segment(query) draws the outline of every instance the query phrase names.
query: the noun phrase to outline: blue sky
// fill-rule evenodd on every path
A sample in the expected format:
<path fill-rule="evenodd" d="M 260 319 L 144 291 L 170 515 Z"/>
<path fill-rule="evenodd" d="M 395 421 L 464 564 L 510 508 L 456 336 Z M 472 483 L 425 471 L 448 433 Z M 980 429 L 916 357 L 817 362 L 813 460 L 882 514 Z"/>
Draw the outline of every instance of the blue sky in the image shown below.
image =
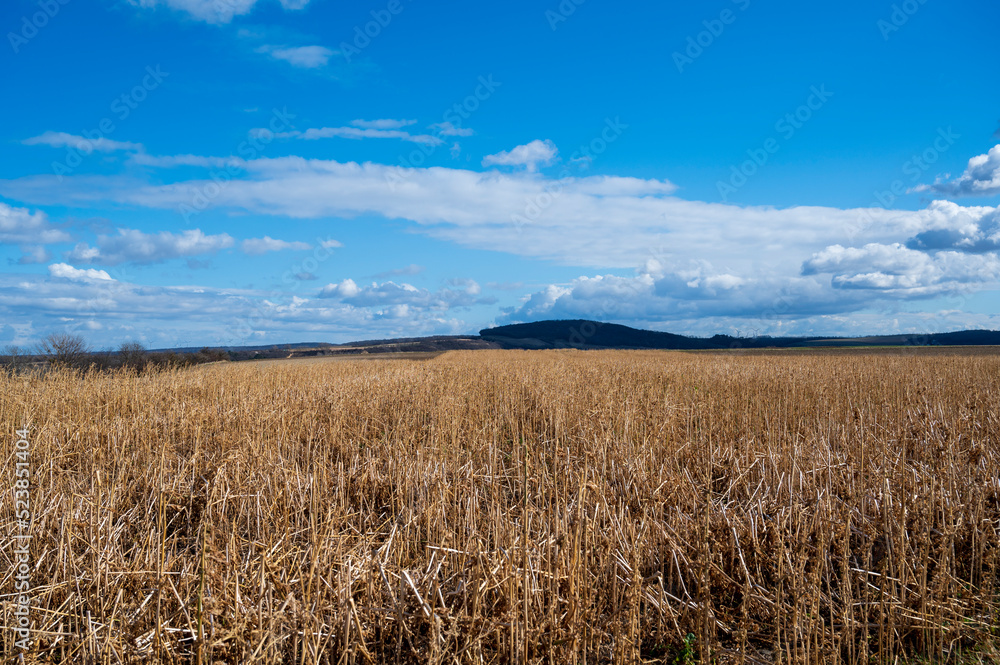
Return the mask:
<path fill-rule="evenodd" d="M 1000 328 L 1000 93 L 994 40 L 1000 6 L 985 0 L 811 3 L 752 0 L 610 3 L 593 0 L 475 2 L 276 0 L 8 0 L 0 10 L 0 81 L 7 92 L 0 129 L 0 345 L 30 345 L 51 332 L 77 332 L 98 348 L 136 339 L 152 347 L 361 339 L 474 332 L 489 325 L 554 318 L 590 318 L 688 334 L 856 334 Z"/>

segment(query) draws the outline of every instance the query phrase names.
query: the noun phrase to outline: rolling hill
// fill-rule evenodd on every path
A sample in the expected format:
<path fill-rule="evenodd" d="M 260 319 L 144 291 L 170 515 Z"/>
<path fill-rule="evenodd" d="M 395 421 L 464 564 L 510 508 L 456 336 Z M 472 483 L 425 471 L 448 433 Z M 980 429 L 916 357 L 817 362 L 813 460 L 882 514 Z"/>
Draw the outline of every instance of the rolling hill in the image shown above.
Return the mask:
<path fill-rule="evenodd" d="M 690 337 L 671 333 L 637 329 L 622 325 L 584 320 L 549 320 L 537 322 L 501 326 L 480 330 L 480 337 L 503 348 L 520 349 L 572 348 L 585 349 L 607 349 L 611 348 L 693 350 L 741 348 L 846 347 L 896 346 L 941 346 L 1000 345 L 1000 331 L 974 330 L 943 333 L 857 337 L 736 337 L 720 334 L 709 338 Z"/>

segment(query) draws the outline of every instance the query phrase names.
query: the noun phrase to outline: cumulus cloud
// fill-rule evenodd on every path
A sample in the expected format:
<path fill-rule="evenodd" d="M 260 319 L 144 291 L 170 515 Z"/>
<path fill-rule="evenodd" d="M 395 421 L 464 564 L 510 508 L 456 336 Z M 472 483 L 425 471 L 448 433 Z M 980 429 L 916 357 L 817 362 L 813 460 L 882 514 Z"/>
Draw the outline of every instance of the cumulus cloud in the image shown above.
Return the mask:
<path fill-rule="evenodd" d="M 916 298 L 941 297 L 993 287 L 997 208 L 935 201 L 922 210 L 851 209 L 811 206 L 780 208 L 694 201 L 675 197 L 676 186 L 663 180 L 608 176 L 554 178 L 527 172 L 476 171 L 441 167 L 405 169 L 381 164 L 280 157 L 244 161 L 244 173 L 228 182 L 208 204 L 219 209 L 310 219 L 374 215 L 413 222 L 418 231 L 462 246 L 544 260 L 582 269 L 574 283 L 535 286 L 527 301 L 503 316 L 586 316 L 623 320 L 695 322 L 723 317 L 758 317 L 775 310 L 775 325 L 792 318 L 835 316 Z M 208 177 L 152 186 L 114 178 L 67 176 L 59 186 L 47 175 L 0 182 L 0 193 L 45 204 L 90 205 L 102 201 L 172 210 L 191 201 L 191 191 L 210 186 Z M 353 306 L 389 307 L 403 304 L 415 311 L 433 301 L 426 290 L 390 283 L 361 286 L 353 282 L 330 285 L 324 299 L 359 298 Z M 850 252 L 832 263 L 836 247 L 862 253 L 856 264 L 849 264 Z M 961 271 L 962 256 L 983 256 Z M 892 260 L 914 263 L 895 268 Z"/>
<path fill-rule="evenodd" d="M 447 310 L 453 308 L 492 303 L 493 299 L 480 297 L 481 287 L 473 280 L 452 280 L 448 288 L 432 291 L 405 283 L 385 282 L 373 282 L 369 285 L 360 287 L 350 278 L 326 285 L 320 292 L 319 297 L 337 299 L 353 306 L 372 308 L 384 308 L 397 307 L 395 311 L 400 312 L 400 307 L 424 310 Z"/>
<path fill-rule="evenodd" d="M 662 328 L 665 324 L 682 325 L 684 329 L 698 328 L 691 322 L 715 320 L 724 317 L 750 318 L 770 322 L 791 311 L 797 317 L 848 311 L 862 307 L 863 299 L 857 295 L 849 305 L 845 296 L 833 299 L 817 281 L 799 277 L 777 277 L 766 275 L 734 279 L 701 262 L 681 270 L 657 271 L 640 270 L 634 276 L 600 275 L 579 277 L 566 284 L 551 284 L 524 297 L 518 307 L 505 310 L 498 323 L 511 323 L 547 319 L 567 319 L 582 318 L 606 321 L 635 322 L 645 327 Z"/>
<path fill-rule="evenodd" d="M 44 212 L 40 211 L 32 212 L 25 208 L 19 208 L 0 202 L 0 242 L 15 244 L 50 244 L 71 241 L 71 237 L 67 232 L 52 227 Z"/>
<path fill-rule="evenodd" d="M 17 262 L 19 265 L 38 264 L 46 263 L 52 258 L 50 252 L 43 246 L 36 245 L 36 246 L 21 247 L 22 255 Z"/>
<path fill-rule="evenodd" d="M 907 241 L 907 248 L 932 251 L 949 249 L 964 252 L 975 253 L 994 252 L 1000 249 L 1000 208 L 982 207 L 963 207 L 949 201 L 935 201 L 926 210 L 921 212 L 922 222 L 921 229 Z"/>
<path fill-rule="evenodd" d="M 924 296 L 955 292 L 970 284 L 981 286 L 996 284 L 1000 278 L 1000 259 L 994 254 L 969 256 L 961 252 L 945 251 L 930 253 L 911 249 L 899 243 L 888 245 L 872 243 L 859 248 L 846 248 L 839 245 L 831 246 L 816 254 L 803 265 L 803 274 L 830 273 L 832 287 L 843 289 L 864 289 L 905 292 L 910 296 Z"/>
<path fill-rule="evenodd" d="M 56 148 L 65 147 L 72 147 L 84 153 L 89 154 L 94 151 L 103 152 L 130 151 L 140 152 L 144 150 L 143 144 L 137 143 L 111 140 L 105 137 L 90 139 L 85 137 L 62 132 L 48 131 L 40 135 L 26 139 L 21 142 L 26 145 L 45 145 Z"/>
<path fill-rule="evenodd" d="M 952 180 L 940 180 L 930 185 L 919 185 L 914 191 L 930 191 L 952 197 L 989 196 L 1000 194 L 1000 143 L 992 148 L 985 154 L 979 155 L 970 159 L 966 169 L 962 175 Z"/>
<path fill-rule="evenodd" d="M 844 247 L 838 244 L 828 247 L 814 255 L 804 263 L 802 272 L 805 276 L 821 273 L 834 273 L 857 272 L 876 267 L 880 270 L 896 274 L 908 272 L 916 268 L 918 264 L 926 264 L 927 254 L 908 249 L 898 243 L 890 245 L 871 243 L 860 248 Z"/>
<path fill-rule="evenodd" d="M 256 238 L 244 240 L 241 245 L 243 252 L 250 255 L 261 255 L 268 252 L 288 250 L 307 250 L 312 247 L 307 243 L 299 241 L 287 241 L 271 238 L 269 235 L 262 238 Z"/>
<path fill-rule="evenodd" d="M 481 293 L 481 287 L 476 281 L 468 278 L 452 278 L 447 280 L 447 283 L 450 287 L 462 290 L 469 295 L 477 295 Z"/>
<path fill-rule="evenodd" d="M 549 259 L 570 264 L 633 268 L 667 232 L 710 249 L 719 243 L 709 235 L 724 231 L 741 252 L 764 221 L 781 222 L 774 232 L 774 241 L 788 233 L 793 238 L 814 228 L 829 232 L 857 222 L 857 214 L 829 209 L 795 209 L 784 211 L 685 201 L 669 197 L 676 187 L 670 182 L 626 177 L 600 176 L 554 180 L 529 175 L 442 168 L 402 170 L 395 166 L 283 157 L 240 161 L 244 175 L 230 180 L 208 203 L 209 207 L 235 208 L 250 212 L 303 218 L 346 217 L 368 214 L 411 220 L 437 236 L 474 247 Z M 209 178 L 146 186 L 118 178 L 68 176 L 60 184 L 47 175 L 0 182 L 0 192 L 50 204 L 92 205 L 102 200 L 156 208 L 177 209 L 190 203 L 194 192 L 217 188 Z M 877 220 L 888 215 L 875 211 Z"/>
<path fill-rule="evenodd" d="M 185 12 L 193 18 L 212 24 L 223 24 L 231 22 L 234 17 L 249 14 L 256 5 L 258 0 L 129 0 L 130 4 L 143 8 L 154 8 L 158 6 L 165 6 L 173 10 Z M 309 0 L 279 0 L 282 7 L 287 10 L 295 10 L 302 9 L 308 4 Z"/>
<path fill-rule="evenodd" d="M 554 161 L 559 151 L 551 140 L 540 140 L 536 139 L 527 144 L 518 146 L 509 151 L 502 151 L 498 153 L 486 156 L 482 161 L 483 166 L 503 165 L 524 167 L 530 172 L 536 171 L 539 164 L 548 165 Z"/>
<path fill-rule="evenodd" d="M 331 56 L 336 52 L 326 47 L 315 45 L 291 47 L 282 46 L 264 45 L 256 49 L 257 53 L 267 54 L 276 59 L 287 62 L 296 67 L 309 69 L 313 69 L 326 66 Z"/>
<path fill-rule="evenodd" d="M 52 277 L 76 281 L 92 281 L 96 280 L 109 281 L 113 281 L 109 274 L 105 270 L 89 269 L 79 269 L 65 263 L 56 263 L 48 266 L 48 271 Z"/>
<path fill-rule="evenodd" d="M 723 330 L 727 327 L 751 327 L 766 334 L 792 334 L 794 327 L 786 324 L 816 316 L 828 330 L 847 327 L 842 316 L 868 309 L 891 309 L 897 303 L 918 298 L 949 297 L 959 299 L 959 307 L 970 292 L 1000 285 L 1000 260 L 995 253 L 970 256 L 957 251 L 926 252 L 910 249 L 900 243 L 884 244 L 870 243 L 860 247 L 828 246 L 805 260 L 798 275 L 760 270 L 737 275 L 717 268 L 707 261 L 690 260 L 682 267 L 650 260 L 632 276 L 602 275 L 578 277 L 568 284 L 551 284 L 524 297 L 519 306 L 505 310 L 498 323 L 508 323 L 557 318 L 582 318 L 638 323 L 647 327 L 681 326 L 680 330 Z"/>
<path fill-rule="evenodd" d="M 153 234 L 149 234 L 138 230 L 121 228 L 116 235 L 98 235 L 96 246 L 79 243 L 67 254 L 66 259 L 76 262 L 114 266 L 124 263 L 148 264 L 159 263 L 175 258 L 188 257 L 214 253 L 220 250 L 233 246 L 235 240 L 227 234 L 207 235 L 198 229 L 186 230 L 178 234 L 165 231 Z"/>
<path fill-rule="evenodd" d="M 319 295 L 324 298 L 334 298 L 343 299 L 355 297 L 360 291 L 356 283 L 351 278 L 347 278 L 336 284 L 328 284 L 322 289 Z"/>
<path fill-rule="evenodd" d="M 0 273 L 0 314 L 7 320 L 25 322 L 16 324 L 18 344 L 30 344 L 50 332 L 80 332 L 99 329 L 93 324 L 100 324 L 101 338 L 87 336 L 95 344 L 116 344 L 126 338 L 142 338 L 148 346 L 241 345 L 318 340 L 346 342 L 363 338 L 466 333 L 470 327 L 460 320 L 420 308 L 387 308 L 383 312 L 326 299 L 310 299 L 277 291 L 199 286 L 157 286 L 132 283 L 118 274 L 114 280 L 103 270 L 77 268 L 67 264 L 54 264 L 46 275 Z"/>

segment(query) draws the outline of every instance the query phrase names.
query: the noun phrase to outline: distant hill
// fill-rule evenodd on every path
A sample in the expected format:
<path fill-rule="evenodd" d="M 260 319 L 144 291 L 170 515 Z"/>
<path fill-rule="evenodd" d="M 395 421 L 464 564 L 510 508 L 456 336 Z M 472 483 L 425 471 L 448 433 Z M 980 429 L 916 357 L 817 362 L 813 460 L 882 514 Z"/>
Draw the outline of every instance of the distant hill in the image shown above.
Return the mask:
<path fill-rule="evenodd" d="M 452 350 L 499 349 L 552 349 L 565 348 L 588 349 L 635 349 L 702 350 L 740 348 L 860 347 L 887 346 L 937 346 L 1000 345 L 1000 331 L 972 330 L 924 335 L 914 334 L 856 337 L 735 337 L 728 335 L 717 335 L 706 338 L 685 336 L 671 333 L 638 329 L 617 324 L 577 319 L 573 320 L 551 320 L 501 326 L 481 330 L 479 335 L 435 336 L 357 341 L 344 344 L 333 344 L 321 342 L 222 347 L 231 360 L 424 352 L 440 352 Z M 160 352 L 194 353 L 198 347 L 155 350 Z"/>
<path fill-rule="evenodd" d="M 1000 331 L 977 330 L 923 335 L 910 334 L 853 338 L 841 337 L 737 337 L 719 334 L 709 338 L 691 337 L 669 333 L 637 329 L 622 325 L 584 320 L 549 320 L 538 322 L 500 326 L 481 330 L 480 337 L 503 348 L 516 349 L 542 349 L 563 348 L 596 349 L 618 348 L 633 349 L 701 350 L 736 348 L 782 348 L 827 346 L 842 347 L 890 346 L 1000 345 Z"/>
<path fill-rule="evenodd" d="M 481 330 L 480 337 L 506 348 L 627 348 L 650 349 L 687 349 L 720 348 L 713 345 L 708 347 L 705 340 L 669 333 L 635 329 L 623 325 L 582 320 L 550 320 L 541 322 L 507 325 Z"/>

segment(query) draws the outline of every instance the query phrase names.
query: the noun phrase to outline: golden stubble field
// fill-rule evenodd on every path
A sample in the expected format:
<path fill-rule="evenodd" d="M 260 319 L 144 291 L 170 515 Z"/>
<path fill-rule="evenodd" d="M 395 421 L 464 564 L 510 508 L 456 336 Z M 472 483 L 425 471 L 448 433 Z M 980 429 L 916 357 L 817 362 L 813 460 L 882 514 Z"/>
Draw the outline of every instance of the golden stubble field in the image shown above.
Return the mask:
<path fill-rule="evenodd" d="M 989 351 L 910 351 L 733 353 L 457 351 L 417 362 L 403 359 L 224 364 L 148 375 L 59 373 L 0 378 L 4 482 L 13 489 L 16 428 L 30 425 L 32 649 L 23 662 L 382 663 L 637 662 L 894 662 L 922 655 L 937 661 L 976 662 L 990 657 L 997 618 L 998 530 L 1000 526 L 1000 356 Z M 13 491 L 5 488 L 0 505 L 3 623 L 0 650 L 14 660 L 13 536 L 16 532 Z"/>

